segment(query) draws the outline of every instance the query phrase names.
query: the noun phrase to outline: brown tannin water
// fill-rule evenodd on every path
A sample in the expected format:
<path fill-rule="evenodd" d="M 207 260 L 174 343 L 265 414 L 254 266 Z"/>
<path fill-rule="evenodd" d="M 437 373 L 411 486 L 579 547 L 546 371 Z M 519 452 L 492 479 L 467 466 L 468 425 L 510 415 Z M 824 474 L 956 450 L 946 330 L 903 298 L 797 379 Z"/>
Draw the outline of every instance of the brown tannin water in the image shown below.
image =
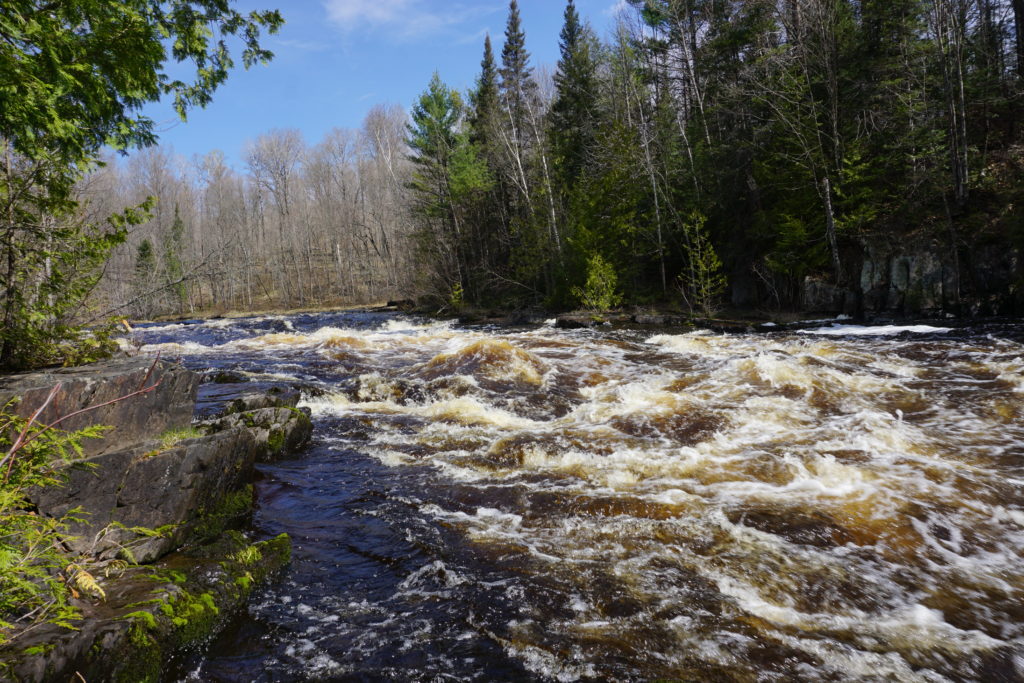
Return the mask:
<path fill-rule="evenodd" d="M 190 680 L 874 680 L 1024 680 L 1024 327 L 1007 324 L 969 329 L 824 327 L 808 333 L 738 334 L 475 328 L 364 313 L 202 322 L 142 330 L 145 352 L 182 356 L 191 367 L 233 369 L 260 381 L 303 382 L 316 425 L 315 445 L 300 458 L 262 468 L 255 534 L 290 533 L 296 546 L 293 566 L 200 658 L 187 664 Z"/>

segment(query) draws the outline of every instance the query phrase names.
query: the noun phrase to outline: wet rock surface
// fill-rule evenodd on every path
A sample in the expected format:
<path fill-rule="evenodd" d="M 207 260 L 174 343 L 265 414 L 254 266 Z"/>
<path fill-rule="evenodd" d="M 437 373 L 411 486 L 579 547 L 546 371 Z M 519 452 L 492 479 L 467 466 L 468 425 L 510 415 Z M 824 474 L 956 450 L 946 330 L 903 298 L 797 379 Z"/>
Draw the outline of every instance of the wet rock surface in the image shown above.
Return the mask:
<path fill-rule="evenodd" d="M 45 489 L 36 493 L 33 500 L 39 511 L 51 517 L 60 517 L 78 507 L 85 513 L 81 522 L 72 523 L 70 530 L 74 537 L 66 541 L 72 551 L 104 557 L 116 557 L 126 545 L 137 563 L 151 562 L 185 544 L 207 511 L 215 508 L 218 502 L 251 481 L 258 441 L 248 429 L 237 428 L 168 446 L 152 442 L 130 449 L 93 457 L 70 469 L 66 486 Z M 139 544 L 133 526 L 161 532 L 157 537 L 145 537 Z"/>
<path fill-rule="evenodd" d="M 224 433 L 243 432 L 251 436 L 253 441 L 250 452 L 254 454 L 257 462 L 269 462 L 283 455 L 299 450 L 310 440 L 313 429 L 312 422 L 307 412 L 291 407 L 267 407 L 233 412 L 219 419 L 205 424 L 205 428 L 213 435 Z"/>
<path fill-rule="evenodd" d="M 290 561 L 291 545 L 286 535 L 253 544 L 238 532 L 226 534 L 218 542 L 187 553 L 170 556 L 156 564 L 133 568 L 105 582 L 107 599 L 101 603 L 75 600 L 84 617 L 74 631 L 48 624 L 18 639 L 14 648 L 0 654 L 0 680 L 41 682 L 50 681 L 122 681 L 136 683 L 166 680 L 166 671 L 208 641 L 242 608 L 254 589 L 272 578 Z"/>

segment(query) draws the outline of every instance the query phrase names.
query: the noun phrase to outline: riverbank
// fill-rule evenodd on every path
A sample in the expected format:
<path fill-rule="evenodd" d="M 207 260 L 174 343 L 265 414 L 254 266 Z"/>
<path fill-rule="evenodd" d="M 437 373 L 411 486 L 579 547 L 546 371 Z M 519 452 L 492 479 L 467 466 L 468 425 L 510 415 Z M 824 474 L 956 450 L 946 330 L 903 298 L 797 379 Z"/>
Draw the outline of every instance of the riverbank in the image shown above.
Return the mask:
<path fill-rule="evenodd" d="M 245 605 L 250 593 L 288 564 L 291 543 L 286 535 L 262 541 L 246 535 L 253 509 L 255 464 L 300 451 L 309 440 L 313 428 L 307 412 L 297 409 L 298 394 L 278 387 L 255 391 L 250 384 L 225 385 L 223 376 L 217 392 L 201 391 L 199 386 L 216 381 L 171 363 L 141 358 L 119 358 L 89 366 L 0 376 L 0 405 L 16 397 L 16 412 L 25 417 L 36 414 L 47 425 L 74 411 L 90 410 L 60 425 L 77 431 L 100 423 L 114 427 L 103 439 L 86 440 L 79 457 L 61 472 L 63 483 L 29 491 L 34 513 L 56 521 L 68 519 L 56 532 L 69 566 L 88 567 L 88 582 L 70 586 L 68 602 L 80 615 L 65 625 L 43 622 L 10 626 L 0 653 L 0 678 L 15 681 L 73 680 L 77 673 L 89 680 L 158 681 L 167 666 L 209 640 Z M 195 421 L 198 395 L 203 395 L 204 420 Z M 120 402 L 115 399 L 134 393 L 139 394 Z"/>

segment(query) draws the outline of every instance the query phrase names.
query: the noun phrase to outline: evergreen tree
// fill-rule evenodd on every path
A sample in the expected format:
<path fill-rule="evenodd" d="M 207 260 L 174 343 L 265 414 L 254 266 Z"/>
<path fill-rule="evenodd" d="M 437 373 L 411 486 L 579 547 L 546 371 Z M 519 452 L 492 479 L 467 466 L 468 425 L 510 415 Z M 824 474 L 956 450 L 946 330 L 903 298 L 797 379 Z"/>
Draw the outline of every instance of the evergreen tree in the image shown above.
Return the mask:
<path fill-rule="evenodd" d="M 562 245 L 558 230 L 555 203 L 541 117 L 538 89 L 529 60 L 517 2 L 510 0 L 508 17 L 499 76 L 499 100 L 501 107 L 501 125 L 499 130 L 502 154 L 498 173 L 509 190 L 510 233 L 515 237 L 510 249 L 510 267 L 521 290 L 549 294 L 554 290 L 557 269 L 561 265 Z"/>
<path fill-rule="evenodd" d="M 407 142 L 412 152 L 411 159 L 416 166 L 411 186 L 416 196 L 416 209 L 421 221 L 419 247 L 430 267 L 422 284 L 429 295 L 444 301 L 461 300 L 466 290 L 467 244 L 471 239 L 466 233 L 465 216 L 468 206 L 489 188 L 490 179 L 487 167 L 479 157 L 464 124 L 465 107 L 459 94 L 443 83 L 436 71 L 427 88 L 413 108 Z"/>
<path fill-rule="evenodd" d="M 137 283 L 146 283 L 152 280 L 156 267 L 155 253 L 149 238 L 142 241 L 138 246 L 136 256 L 135 271 Z"/>
<path fill-rule="evenodd" d="M 564 23 L 560 37 L 560 57 L 554 79 L 556 93 L 550 115 L 550 137 L 557 174 L 563 194 L 570 194 L 586 162 L 586 156 L 593 141 L 594 118 L 597 104 L 596 65 L 592 52 L 593 39 L 590 31 L 582 24 L 573 0 L 568 0 L 564 15 Z"/>
<path fill-rule="evenodd" d="M 188 303 L 188 288 L 184 280 L 183 248 L 184 244 L 185 225 L 180 215 L 179 207 L 176 203 L 172 224 L 163 241 L 163 249 L 164 271 L 166 284 L 173 293 L 176 299 L 174 303 L 177 312 L 181 312 Z"/>
<path fill-rule="evenodd" d="M 498 88 L 498 74 L 493 52 L 490 36 L 486 35 L 484 46 L 484 53 L 481 63 L 481 71 L 476 88 L 471 98 L 472 110 L 470 119 L 471 141 L 485 151 L 494 143 L 494 128 L 499 109 Z"/>
<path fill-rule="evenodd" d="M 912 235 L 948 251 L 958 293 L 960 263 L 969 259 L 965 236 L 981 230 L 995 243 L 1012 245 L 1017 227 L 994 208 L 1020 205 L 1021 80 L 1012 59 L 1023 44 L 1024 2 L 1003 0 L 860 0 L 809 1 L 629 0 L 643 25 L 621 22 L 613 43 L 603 47 L 581 19 L 574 0 L 566 0 L 553 99 L 546 113 L 532 74 L 517 2 L 511 0 L 499 66 L 487 41 L 469 123 L 470 139 L 495 178 L 483 200 L 466 195 L 455 203 L 472 247 L 464 250 L 462 263 L 518 292 L 529 291 L 551 303 L 594 300 L 602 282 L 632 301 L 670 296 L 666 284 L 677 278 L 692 309 L 708 315 L 728 282 L 738 305 L 799 305 L 806 278 L 831 279 L 841 288 L 858 290 L 858 256 L 871 244 Z"/>
<path fill-rule="evenodd" d="M 510 0 L 500 71 L 500 96 L 508 121 L 514 141 L 518 144 L 523 145 L 527 120 L 537 103 L 537 86 L 532 74 L 533 70 L 529 63 L 530 56 L 525 47 L 525 34 L 522 28 L 517 0 Z"/>
<path fill-rule="evenodd" d="M 481 71 L 475 88 L 470 95 L 471 109 L 468 118 L 470 140 L 488 171 L 488 191 L 476 199 L 467 216 L 467 249 L 468 261 L 465 273 L 467 299 L 475 303 L 481 303 L 487 298 L 500 298 L 500 286 L 494 286 L 501 279 L 494 276 L 507 268 L 509 244 L 509 206 L 508 185 L 502 177 L 503 160 L 506 156 L 502 146 L 502 115 L 499 97 L 499 75 L 489 34 L 485 37 L 483 57 L 480 64 Z"/>

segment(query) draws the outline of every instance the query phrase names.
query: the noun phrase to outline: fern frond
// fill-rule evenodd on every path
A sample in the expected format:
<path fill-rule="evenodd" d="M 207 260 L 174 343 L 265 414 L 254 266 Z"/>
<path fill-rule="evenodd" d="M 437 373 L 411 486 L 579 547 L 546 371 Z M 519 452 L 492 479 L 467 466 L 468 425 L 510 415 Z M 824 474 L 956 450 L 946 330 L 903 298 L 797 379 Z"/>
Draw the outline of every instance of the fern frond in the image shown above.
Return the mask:
<path fill-rule="evenodd" d="M 104 569 L 104 576 L 108 578 L 112 576 L 119 576 L 123 574 L 126 569 L 130 566 L 126 560 L 120 559 L 115 559 L 108 564 Z"/>
<path fill-rule="evenodd" d="M 8 546 L 0 545 L 0 571 L 8 569 L 16 564 L 21 560 L 22 556 L 17 550 Z"/>
<path fill-rule="evenodd" d="M 66 573 L 70 578 L 72 584 L 84 593 L 98 597 L 102 600 L 106 600 L 106 596 L 105 592 L 99 584 L 94 576 L 77 564 L 70 564 L 67 568 Z"/>

